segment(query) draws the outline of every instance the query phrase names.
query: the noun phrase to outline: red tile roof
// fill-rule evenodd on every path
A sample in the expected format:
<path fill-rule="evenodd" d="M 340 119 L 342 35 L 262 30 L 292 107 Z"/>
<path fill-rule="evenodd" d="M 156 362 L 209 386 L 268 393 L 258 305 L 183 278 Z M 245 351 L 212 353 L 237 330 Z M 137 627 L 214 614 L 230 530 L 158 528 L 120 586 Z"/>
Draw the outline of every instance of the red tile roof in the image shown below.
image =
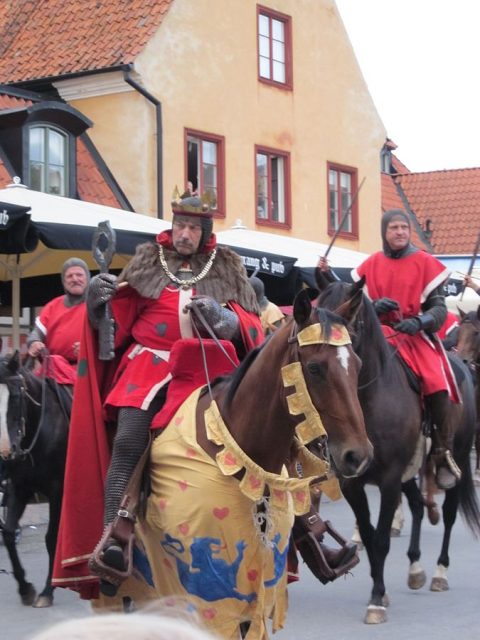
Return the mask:
<path fill-rule="evenodd" d="M 0 110 L 13 109 L 18 109 L 27 107 L 32 105 L 33 103 L 32 101 L 21 98 L 0 93 Z"/>
<path fill-rule="evenodd" d="M 12 182 L 12 177 L 9 173 L 3 162 L 0 157 L 0 188 L 4 188 L 8 184 Z"/>
<path fill-rule="evenodd" d="M 424 230 L 429 219 L 431 222 L 430 227 L 433 232 L 430 241 L 436 254 L 471 254 L 480 226 L 480 168 L 447 170 L 399 175 L 394 178 L 396 183 L 403 191 L 408 201 L 411 210 L 415 215 Z"/>
<path fill-rule="evenodd" d="M 10 0 L 0 2 L 0 82 L 11 83 L 118 66 L 133 62 L 160 25 L 173 0 L 77 0 L 73 1 L 57 0 Z"/>
<path fill-rule="evenodd" d="M 100 171 L 91 154 L 83 142 L 80 138 L 77 141 L 77 188 L 80 199 L 89 202 L 113 207 L 122 208 L 122 205 L 117 198 L 109 185 Z"/>

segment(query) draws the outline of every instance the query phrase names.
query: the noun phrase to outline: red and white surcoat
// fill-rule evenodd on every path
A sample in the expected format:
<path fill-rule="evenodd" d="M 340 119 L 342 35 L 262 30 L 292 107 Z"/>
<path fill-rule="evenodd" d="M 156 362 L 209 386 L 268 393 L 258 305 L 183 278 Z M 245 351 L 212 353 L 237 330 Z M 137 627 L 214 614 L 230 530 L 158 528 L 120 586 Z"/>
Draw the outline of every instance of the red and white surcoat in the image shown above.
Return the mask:
<path fill-rule="evenodd" d="M 448 390 L 452 399 L 458 399 L 458 394 L 452 373 L 443 349 L 439 341 L 433 341 L 423 330 L 412 336 L 402 333 L 398 333 L 390 326 L 403 319 L 422 314 L 421 305 L 426 301 L 430 294 L 446 280 L 449 274 L 448 269 L 432 255 L 420 250 L 398 259 L 388 257 L 382 252 L 378 252 L 369 257 L 358 267 L 352 271 L 352 279 L 356 282 L 365 276 L 366 280 L 365 292 L 372 301 L 385 297 L 392 298 L 398 302 L 400 309 L 381 316 L 382 328 L 386 337 L 399 351 L 401 355 L 420 380 L 423 394 L 430 395 L 436 392 Z"/>
<path fill-rule="evenodd" d="M 62 356 L 52 360 L 51 366 L 55 369 L 49 373 L 61 384 L 74 384 L 76 376 L 77 357 L 74 352 L 74 344 L 79 343 L 85 316 L 85 303 L 69 306 L 65 305 L 65 296 L 59 296 L 47 303 L 35 321 L 36 328 L 45 336 L 44 341 L 45 345 L 52 356 Z"/>

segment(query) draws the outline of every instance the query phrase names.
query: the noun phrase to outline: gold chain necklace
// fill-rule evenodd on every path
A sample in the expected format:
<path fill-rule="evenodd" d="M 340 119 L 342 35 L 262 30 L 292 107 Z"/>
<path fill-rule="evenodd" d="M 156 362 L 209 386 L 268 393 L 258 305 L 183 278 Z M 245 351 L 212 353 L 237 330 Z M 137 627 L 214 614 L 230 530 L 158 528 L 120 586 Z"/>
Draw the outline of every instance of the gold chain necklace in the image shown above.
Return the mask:
<path fill-rule="evenodd" d="M 191 278 L 184 280 L 177 278 L 169 269 L 163 252 L 163 248 L 160 244 L 158 247 L 158 253 L 160 262 L 163 269 L 168 278 L 175 283 L 182 289 L 188 289 L 201 280 L 207 275 L 213 264 L 216 254 L 217 249 L 215 247 L 210 255 L 209 260 L 199 274 Z"/>

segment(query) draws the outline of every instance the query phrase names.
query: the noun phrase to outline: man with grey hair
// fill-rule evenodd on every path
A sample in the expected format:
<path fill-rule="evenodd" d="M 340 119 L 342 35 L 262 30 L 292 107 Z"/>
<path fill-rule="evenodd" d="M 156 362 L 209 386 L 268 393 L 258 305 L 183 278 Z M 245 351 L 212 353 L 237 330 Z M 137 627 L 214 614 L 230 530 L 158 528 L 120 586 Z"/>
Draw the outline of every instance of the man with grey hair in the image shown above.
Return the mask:
<path fill-rule="evenodd" d="M 74 384 L 76 377 L 76 368 L 79 350 L 80 339 L 84 318 L 86 293 L 90 278 L 90 274 L 87 264 L 79 258 L 73 257 L 64 262 L 61 274 L 64 294 L 53 299 L 45 305 L 35 321 L 35 325 L 27 339 L 28 354 L 34 358 L 39 356 L 47 351 L 50 355 L 55 356 L 55 360 L 61 370 L 60 377 L 57 381 L 66 384 Z"/>

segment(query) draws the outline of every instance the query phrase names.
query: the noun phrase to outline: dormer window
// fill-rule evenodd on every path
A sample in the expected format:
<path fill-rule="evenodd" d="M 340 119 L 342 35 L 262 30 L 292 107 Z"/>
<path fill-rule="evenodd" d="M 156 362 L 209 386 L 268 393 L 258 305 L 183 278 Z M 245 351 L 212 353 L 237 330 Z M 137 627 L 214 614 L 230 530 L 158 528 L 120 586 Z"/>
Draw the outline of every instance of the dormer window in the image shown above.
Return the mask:
<path fill-rule="evenodd" d="M 68 195 L 68 136 L 56 127 L 43 126 L 30 126 L 29 131 L 29 187 L 35 190 L 51 194 L 63 196 Z"/>

